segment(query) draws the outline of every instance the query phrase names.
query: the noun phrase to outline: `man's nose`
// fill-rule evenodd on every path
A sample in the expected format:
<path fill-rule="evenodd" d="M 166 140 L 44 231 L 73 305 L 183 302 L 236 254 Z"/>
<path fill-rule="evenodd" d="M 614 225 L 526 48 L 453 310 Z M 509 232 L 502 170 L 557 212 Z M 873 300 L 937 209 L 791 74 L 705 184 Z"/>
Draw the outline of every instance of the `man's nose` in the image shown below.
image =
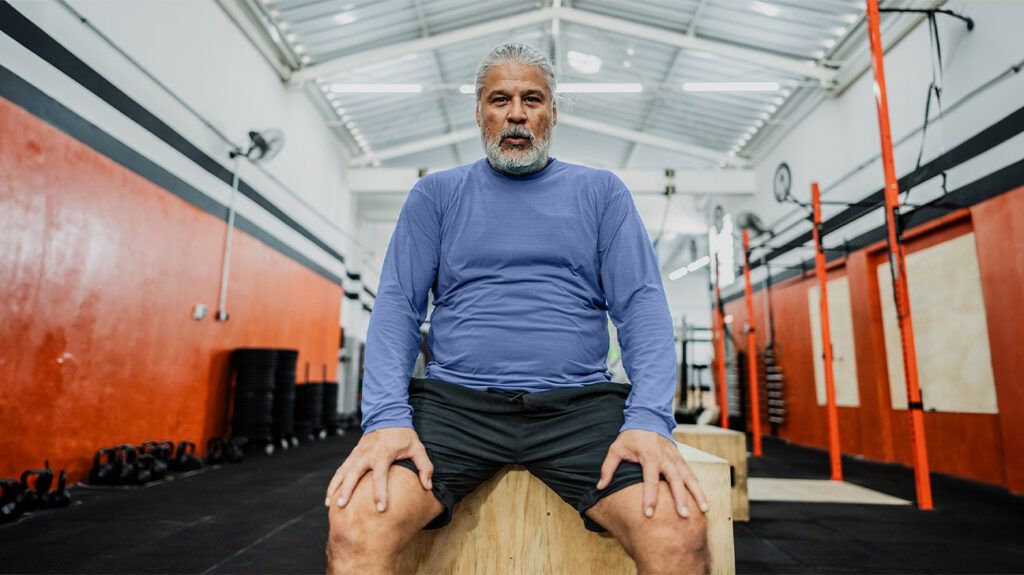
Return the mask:
<path fill-rule="evenodd" d="M 527 122 L 527 116 L 525 108 L 520 100 L 514 99 L 508 111 L 507 120 L 511 123 L 521 124 Z"/>

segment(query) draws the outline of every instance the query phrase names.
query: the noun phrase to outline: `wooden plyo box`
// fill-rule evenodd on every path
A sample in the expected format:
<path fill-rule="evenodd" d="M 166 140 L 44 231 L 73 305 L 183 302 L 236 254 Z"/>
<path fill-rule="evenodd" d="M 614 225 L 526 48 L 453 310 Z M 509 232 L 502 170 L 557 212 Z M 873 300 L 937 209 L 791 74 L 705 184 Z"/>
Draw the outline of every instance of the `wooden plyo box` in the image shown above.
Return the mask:
<path fill-rule="evenodd" d="M 618 542 L 608 533 L 598 534 L 585 529 L 578 512 L 522 467 L 510 466 L 505 468 L 456 505 L 452 523 L 441 529 L 420 532 L 399 556 L 396 565 L 397 573 L 434 574 L 550 574 L 555 575 L 636 573 L 636 566 Z M 732 515 L 729 503 L 729 466 L 723 459 L 685 445 L 677 444 L 707 495 L 710 509 L 707 518 L 711 572 L 717 575 L 735 574 Z"/>
<path fill-rule="evenodd" d="M 714 455 L 726 460 L 732 468 L 732 508 L 734 520 L 746 522 L 750 520 L 750 510 L 747 487 L 747 479 L 748 475 L 747 462 L 746 437 L 744 433 L 715 426 L 682 424 L 677 426 L 673 432 L 673 437 L 677 441 Z"/>

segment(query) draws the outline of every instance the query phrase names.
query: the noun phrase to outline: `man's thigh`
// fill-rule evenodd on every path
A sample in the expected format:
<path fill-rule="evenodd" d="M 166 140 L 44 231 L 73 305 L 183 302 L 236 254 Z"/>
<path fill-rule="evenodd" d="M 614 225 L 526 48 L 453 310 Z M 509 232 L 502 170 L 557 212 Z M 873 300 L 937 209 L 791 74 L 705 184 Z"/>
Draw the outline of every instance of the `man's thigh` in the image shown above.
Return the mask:
<path fill-rule="evenodd" d="M 338 538 L 368 542 L 378 548 L 400 550 L 426 525 L 445 508 L 430 490 L 424 488 L 416 474 L 404 467 L 391 465 L 387 481 L 388 496 L 386 509 L 382 513 L 376 510 L 375 492 L 372 472 L 367 473 L 360 479 L 349 501 L 343 508 L 334 503 L 330 506 L 329 517 L 332 539 Z"/>
<path fill-rule="evenodd" d="M 643 512 L 643 484 L 634 484 L 600 500 L 586 512 L 588 516 L 611 532 L 632 557 L 636 557 L 638 553 L 656 551 L 666 538 L 674 543 L 681 541 L 687 543 L 686 547 L 699 549 L 705 546 L 706 532 L 706 517 L 699 509 L 692 495 L 687 490 L 685 504 L 690 513 L 688 518 L 681 517 L 676 510 L 676 505 L 667 482 L 660 479 L 654 515 L 648 518 Z"/>
<path fill-rule="evenodd" d="M 425 528 L 432 529 L 444 527 L 452 520 L 454 506 L 462 499 L 506 465 L 515 461 L 512 443 L 517 421 L 507 400 L 496 394 L 469 389 L 459 385 L 438 380 L 418 379 L 411 380 L 409 402 L 413 409 L 413 425 L 433 467 L 432 483 L 434 495 L 442 504 L 443 508 Z M 419 471 L 411 459 L 395 461 L 393 467 L 403 467 L 414 473 Z"/>

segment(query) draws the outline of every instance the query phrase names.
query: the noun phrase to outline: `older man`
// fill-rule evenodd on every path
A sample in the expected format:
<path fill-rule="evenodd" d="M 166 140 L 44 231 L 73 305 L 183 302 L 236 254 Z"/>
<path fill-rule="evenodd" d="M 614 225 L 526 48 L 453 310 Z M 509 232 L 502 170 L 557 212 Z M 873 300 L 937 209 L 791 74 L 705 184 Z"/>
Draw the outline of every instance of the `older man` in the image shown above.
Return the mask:
<path fill-rule="evenodd" d="M 551 133 L 557 119 L 554 70 L 546 56 L 523 44 L 506 44 L 493 49 L 482 61 L 476 80 L 477 117 L 487 158 L 426 176 L 409 193 L 387 251 L 366 347 L 361 441 L 338 470 L 326 493 L 331 529 L 327 551 L 330 573 L 386 573 L 393 570 L 395 558 L 420 529 L 440 528 L 451 521 L 453 506 L 505 465 L 524 465 L 578 511 L 587 530 L 611 532 L 636 562 L 640 573 L 699 572 L 706 570 L 705 496 L 671 439 L 675 365 L 673 330 L 656 259 L 629 191 L 613 173 L 562 162 L 548 156 Z M 430 329 L 431 360 L 426 378 L 409 380 L 431 289 L 435 304 Z M 616 326 L 631 386 L 607 381 L 608 313 Z"/>

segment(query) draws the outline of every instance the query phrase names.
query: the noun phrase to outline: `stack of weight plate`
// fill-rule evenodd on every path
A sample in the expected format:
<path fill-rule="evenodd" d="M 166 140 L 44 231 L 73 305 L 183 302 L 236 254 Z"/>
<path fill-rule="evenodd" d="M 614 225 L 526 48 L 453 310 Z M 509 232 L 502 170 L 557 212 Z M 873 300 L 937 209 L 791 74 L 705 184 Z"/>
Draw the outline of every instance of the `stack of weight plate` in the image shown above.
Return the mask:
<path fill-rule="evenodd" d="M 232 436 L 243 437 L 259 440 L 269 440 L 272 433 L 274 393 L 279 350 L 262 348 L 240 348 L 234 350 L 232 359 L 236 377 L 234 391 L 234 405 L 232 423 Z"/>
<path fill-rule="evenodd" d="M 294 426 L 296 435 L 301 439 L 314 439 L 320 436 L 322 430 L 323 398 L 323 382 L 310 382 L 305 384 L 296 386 Z"/>
<path fill-rule="evenodd" d="M 322 424 L 328 435 L 336 435 L 339 429 L 338 418 L 338 402 L 339 386 L 337 381 L 323 381 L 323 394 L 322 407 L 323 411 L 322 418 Z"/>
<path fill-rule="evenodd" d="M 287 447 L 295 437 L 294 420 L 295 390 L 295 376 L 298 351 L 291 349 L 280 349 L 278 353 L 278 361 L 275 376 L 273 422 L 273 435 L 278 444 Z"/>

